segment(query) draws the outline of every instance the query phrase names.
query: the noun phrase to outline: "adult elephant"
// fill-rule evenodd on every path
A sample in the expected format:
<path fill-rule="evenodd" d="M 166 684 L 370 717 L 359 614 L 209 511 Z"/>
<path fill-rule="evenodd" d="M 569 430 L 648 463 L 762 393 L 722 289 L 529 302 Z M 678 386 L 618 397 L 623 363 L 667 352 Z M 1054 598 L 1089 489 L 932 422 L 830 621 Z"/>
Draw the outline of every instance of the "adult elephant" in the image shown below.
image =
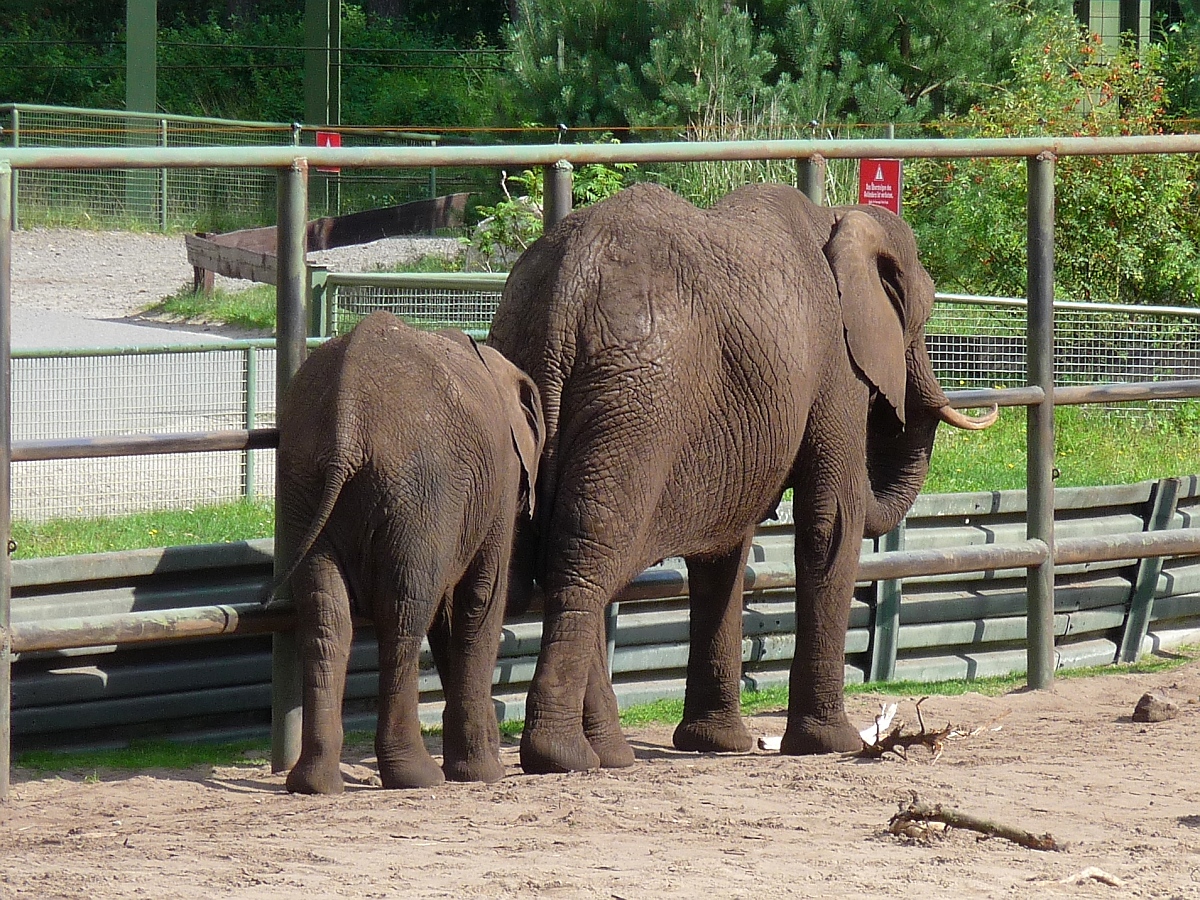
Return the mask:
<path fill-rule="evenodd" d="M 355 613 L 373 620 L 378 638 L 380 678 L 376 751 L 382 785 L 389 788 L 427 787 L 445 779 L 492 782 L 503 776 L 491 684 L 505 608 L 514 529 L 530 510 L 545 430 L 537 390 L 532 381 L 492 348 L 478 346 L 462 332 L 420 333 L 387 312 L 375 312 L 346 334 L 314 350 L 290 382 L 279 406 L 279 532 L 296 552 L 280 582 L 291 579 L 303 679 L 303 724 L 300 756 L 285 782 L 293 793 L 341 792 L 342 702 Z M 443 765 L 440 769 L 424 747 L 418 716 L 418 657 L 427 632 L 445 695 Z"/>
<path fill-rule="evenodd" d="M 684 750 L 745 751 L 752 741 L 740 715 L 741 611 L 744 566 L 756 525 L 773 510 L 785 488 L 795 489 L 797 632 L 783 753 L 839 752 L 861 746 L 843 706 L 844 643 L 861 539 L 891 530 L 909 510 L 926 476 L 937 422 L 985 428 L 996 414 L 972 420 L 952 410 L 931 369 L 923 329 L 934 302 L 934 285 L 918 260 L 914 237 L 902 219 L 875 207 L 818 207 L 791 186 L 760 184 L 735 191 L 704 211 L 661 187 L 643 183 L 569 216 L 530 247 L 513 267 L 488 342 L 534 378 L 542 393 L 548 436 L 539 482 L 537 526 L 519 542 L 545 592 L 543 646 L 527 702 L 520 761 L 527 772 L 545 772 L 631 765 L 634 756 L 620 732 L 616 702 L 605 666 L 602 611 L 613 595 L 647 566 L 667 556 L 684 556 L 690 573 L 690 648 L 684 716 L 673 739 Z"/>

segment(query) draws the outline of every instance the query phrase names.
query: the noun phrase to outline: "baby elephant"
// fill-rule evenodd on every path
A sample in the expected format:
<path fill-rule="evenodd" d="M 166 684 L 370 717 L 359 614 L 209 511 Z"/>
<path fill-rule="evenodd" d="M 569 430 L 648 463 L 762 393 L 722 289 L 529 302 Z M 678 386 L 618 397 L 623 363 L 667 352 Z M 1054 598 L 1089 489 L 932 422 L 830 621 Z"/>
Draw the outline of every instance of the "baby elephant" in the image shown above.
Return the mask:
<path fill-rule="evenodd" d="M 388 788 L 428 787 L 445 780 L 494 782 L 503 776 L 491 687 L 507 593 L 514 528 L 532 509 L 537 468 L 545 433 L 537 387 L 499 353 L 458 332 L 421 333 L 387 312 L 375 312 L 353 330 L 313 351 L 289 384 L 279 406 L 278 532 L 295 554 L 279 585 L 290 579 L 303 674 L 303 749 L 286 782 L 293 793 L 341 792 L 342 703 L 352 636 L 352 614 L 371 619 L 377 630 L 380 677 L 376 750 L 382 785 Z M 440 770 L 423 745 L 418 716 L 418 656 L 426 633 L 444 688 L 444 765 Z"/>

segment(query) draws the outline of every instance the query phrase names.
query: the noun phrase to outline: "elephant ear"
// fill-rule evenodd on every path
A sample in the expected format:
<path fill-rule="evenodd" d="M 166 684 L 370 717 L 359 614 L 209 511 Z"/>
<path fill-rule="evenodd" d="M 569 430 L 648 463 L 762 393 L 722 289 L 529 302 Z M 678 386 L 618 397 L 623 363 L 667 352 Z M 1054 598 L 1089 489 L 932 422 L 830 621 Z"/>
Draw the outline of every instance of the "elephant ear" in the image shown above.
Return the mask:
<path fill-rule="evenodd" d="M 869 214 L 851 209 L 839 217 L 824 251 L 836 281 L 840 299 L 845 337 L 850 355 L 855 365 L 887 400 L 902 425 L 905 420 L 906 357 L 905 325 L 898 287 L 900 262 L 891 251 L 884 230 Z"/>
<path fill-rule="evenodd" d="M 521 502 L 530 517 L 534 515 L 538 469 L 546 437 L 544 417 L 539 391 L 533 380 L 495 349 L 485 345 L 476 345 L 476 349 L 493 378 L 508 422 L 513 446 L 522 468 Z"/>

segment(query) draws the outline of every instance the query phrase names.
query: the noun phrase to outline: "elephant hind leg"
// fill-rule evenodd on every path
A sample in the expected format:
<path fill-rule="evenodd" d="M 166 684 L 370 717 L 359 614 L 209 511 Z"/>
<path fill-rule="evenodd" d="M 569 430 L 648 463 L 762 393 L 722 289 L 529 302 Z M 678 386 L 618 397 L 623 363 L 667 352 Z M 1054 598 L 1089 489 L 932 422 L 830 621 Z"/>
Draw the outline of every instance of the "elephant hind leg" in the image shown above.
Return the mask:
<path fill-rule="evenodd" d="M 420 727 L 419 714 L 419 658 L 422 636 L 428 624 L 428 618 L 413 615 L 414 609 L 430 609 L 431 603 L 403 596 L 399 603 L 385 602 L 374 604 L 379 651 L 379 704 L 375 746 L 381 781 L 384 788 L 422 788 L 435 786 L 444 782 L 443 772 L 426 749 Z"/>
<path fill-rule="evenodd" d="M 690 643 L 684 713 L 672 739 L 678 750 L 696 752 L 745 752 L 751 749 L 752 738 L 743 721 L 740 710 L 742 651 L 742 605 L 745 565 L 753 535 L 751 531 L 737 548 L 720 557 L 688 557 L 690 608 Z"/>
<path fill-rule="evenodd" d="M 430 644 L 442 683 L 445 702 L 443 717 L 443 772 L 449 781 L 493 783 L 504 777 L 504 767 L 499 758 L 499 732 L 491 696 L 491 686 L 503 617 L 506 589 L 506 567 L 498 560 L 472 568 L 453 593 L 453 602 L 442 606 L 429 633 Z"/>
<path fill-rule="evenodd" d="M 332 552 L 326 547 L 317 546 L 293 575 L 291 582 L 296 605 L 297 635 L 302 666 L 303 710 L 301 754 L 286 778 L 286 789 L 292 793 L 335 794 L 343 791 L 340 761 L 343 740 L 342 705 L 352 634 L 349 597 L 344 577 Z"/>

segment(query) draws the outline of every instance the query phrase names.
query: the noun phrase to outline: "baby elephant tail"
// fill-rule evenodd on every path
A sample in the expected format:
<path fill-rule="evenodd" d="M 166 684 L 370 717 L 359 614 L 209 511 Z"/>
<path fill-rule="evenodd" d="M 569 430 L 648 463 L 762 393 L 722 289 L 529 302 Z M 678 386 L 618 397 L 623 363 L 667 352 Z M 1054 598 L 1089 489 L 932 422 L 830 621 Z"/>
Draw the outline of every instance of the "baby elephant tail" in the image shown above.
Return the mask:
<path fill-rule="evenodd" d="M 263 588 L 259 596 L 261 605 L 265 608 L 278 602 L 277 592 L 295 573 L 305 558 L 312 549 L 318 537 L 327 524 L 340 495 L 342 489 L 352 473 L 344 467 L 336 466 L 329 470 L 322 493 L 321 499 L 311 524 L 294 550 L 294 555 L 288 568 Z"/>

